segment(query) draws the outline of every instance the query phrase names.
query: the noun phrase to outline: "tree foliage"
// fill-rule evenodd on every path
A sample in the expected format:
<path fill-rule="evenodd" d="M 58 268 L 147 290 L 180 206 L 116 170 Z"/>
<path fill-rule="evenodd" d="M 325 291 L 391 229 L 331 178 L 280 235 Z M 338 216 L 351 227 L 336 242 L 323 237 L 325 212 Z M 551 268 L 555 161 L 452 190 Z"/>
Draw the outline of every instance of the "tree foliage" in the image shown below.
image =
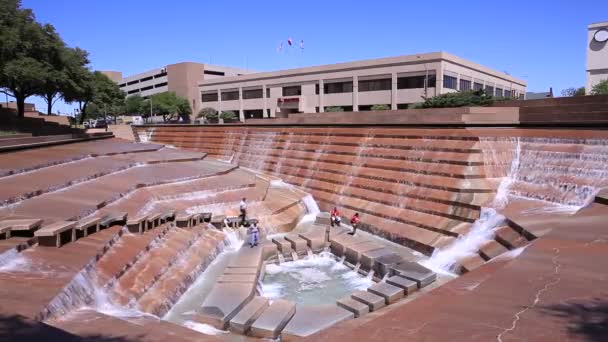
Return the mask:
<path fill-rule="evenodd" d="M 207 120 L 213 119 L 217 119 L 218 117 L 218 113 L 214 108 L 208 107 L 204 107 L 206 108 L 203 108 L 198 112 L 196 117 L 200 119 L 201 118 L 203 118 Z"/>
<path fill-rule="evenodd" d="M 388 105 L 384 104 L 375 104 L 377 105 L 373 105 L 371 108 L 372 111 L 377 111 L 390 110 L 390 107 Z"/>
<path fill-rule="evenodd" d="M 487 94 L 484 90 L 479 90 L 475 91 L 467 91 L 443 94 L 428 98 L 424 102 L 414 105 L 413 108 L 443 108 L 452 107 L 475 106 L 487 106 L 493 103 L 494 100 L 492 96 Z"/>
<path fill-rule="evenodd" d="M 115 115 L 113 108 L 117 108 L 123 103 L 125 96 L 124 92 L 120 90 L 117 84 L 111 80 L 105 75 L 98 71 L 91 73 L 82 73 L 65 94 L 64 97 L 67 102 L 78 102 L 81 114 L 79 123 L 83 123 L 88 113 L 87 106 L 94 102 L 98 107 L 103 108 L 106 113 Z M 108 112 L 108 105 L 109 107 L 112 112 Z"/>
<path fill-rule="evenodd" d="M 339 106 L 330 106 L 325 109 L 326 112 L 344 112 L 344 108 Z"/>
<path fill-rule="evenodd" d="M 584 96 L 585 94 L 585 88 L 583 87 L 576 88 L 572 87 L 571 88 L 563 89 L 561 93 L 563 97 L 564 96 L 566 97 L 579 96 Z"/>
<path fill-rule="evenodd" d="M 152 111 L 154 115 L 161 115 L 164 121 L 173 120 L 177 115 L 187 122 L 192 111 L 187 99 L 179 96 L 172 92 L 164 92 L 162 93 L 152 95 L 149 101 L 152 101 Z M 149 107 L 149 102 L 146 102 Z"/>
<path fill-rule="evenodd" d="M 225 121 L 232 121 L 238 119 L 238 117 L 236 113 L 232 111 L 224 111 L 218 116 Z"/>
<path fill-rule="evenodd" d="M 594 86 L 592 88 L 591 95 L 608 95 L 608 79 L 601 81 Z"/>
<path fill-rule="evenodd" d="M 147 113 L 147 109 L 145 100 L 138 94 L 129 96 L 125 99 L 123 107 L 122 112 L 127 115 L 139 115 Z"/>

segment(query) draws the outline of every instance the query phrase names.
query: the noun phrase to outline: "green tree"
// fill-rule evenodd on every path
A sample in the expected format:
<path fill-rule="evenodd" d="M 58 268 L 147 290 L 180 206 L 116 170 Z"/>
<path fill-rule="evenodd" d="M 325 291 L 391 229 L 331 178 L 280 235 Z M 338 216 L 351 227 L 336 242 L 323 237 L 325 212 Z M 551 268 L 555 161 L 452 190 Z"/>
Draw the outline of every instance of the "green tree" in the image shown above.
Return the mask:
<path fill-rule="evenodd" d="M 187 99 L 176 95 L 174 92 L 165 92 L 163 93 L 155 94 L 151 96 L 152 106 L 152 111 L 155 115 L 159 115 L 163 116 L 163 122 L 173 119 L 177 114 L 184 119 L 188 119 L 192 111 Z"/>
<path fill-rule="evenodd" d="M 412 108 L 443 108 L 452 107 L 475 106 L 488 106 L 494 102 L 493 96 L 489 95 L 483 90 L 478 90 L 476 91 L 466 91 L 443 94 L 425 99 L 424 102 L 415 104 Z"/>
<path fill-rule="evenodd" d="M 387 105 L 383 104 L 375 104 L 377 105 L 373 105 L 371 108 L 372 111 L 379 111 L 388 110 L 391 108 Z"/>
<path fill-rule="evenodd" d="M 592 88 L 591 95 L 608 95 L 608 79 L 601 81 L 594 86 Z"/>
<path fill-rule="evenodd" d="M 138 115 L 146 112 L 147 107 L 145 106 L 146 104 L 143 98 L 139 94 L 135 94 L 130 96 L 125 99 L 124 103 L 123 112 L 127 115 Z"/>
<path fill-rule="evenodd" d="M 344 112 L 344 108 L 339 106 L 330 106 L 325 109 L 326 112 Z"/>
<path fill-rule="evenodd" d="M 218 116 L 225 121 L 230 121 L 238 119 L 238 117 L 235 112 L 231 111 L 224 111 Z"/>
<path fill-rule="evenodd" d="M 564 97 L 580 96 L 584 96 L 585 94 L 585 88 L 583 87 L 576 88 L 572 87 L 571 88 L 563 89 L 561 93 Z"/>
<path fill-rule="evenodd" d="M 48 77 L 48 72 L 52 67 L 48 56 L 54 54 L 58 37 L 52 25 L 42 25 L 36 22 L 33 12 L 29 9 L 22 9 L 20 0 L 0 0 L 0 91 L 16 99 L 18 116 L 23 118 L 25 100 L 30 96 L 40 93 L 45 81 Z"/>
<path fill-rule="evenodd" d="M 124 92 L 120 90 L 117 84 L 111 80 L 105 75 L 98 71 L 80 74 L 78 78 L 73 80 L 73 84 L 69 88 L 64 95 L 66 102 L 78 102 L 80 111 L 82 114 L 80 117 L 80 123 L 83 123 L 87 115 L 87 106 L 93 102 L 100 107 L 117 105 L 123 100 L 125 96 Z M 107 111 L 107 107 L 103 109 Z"/>
<path fill-rule="evenodd" d="M 218 117 L 218 113 L 214 108 L 208 107 L 204 107 L 206 108 L 202 108 L 198 113 L 196 117 L 200 119 L 201 118 L 203 118 L 207 120 L 213 119 L 217 119 Z"/>

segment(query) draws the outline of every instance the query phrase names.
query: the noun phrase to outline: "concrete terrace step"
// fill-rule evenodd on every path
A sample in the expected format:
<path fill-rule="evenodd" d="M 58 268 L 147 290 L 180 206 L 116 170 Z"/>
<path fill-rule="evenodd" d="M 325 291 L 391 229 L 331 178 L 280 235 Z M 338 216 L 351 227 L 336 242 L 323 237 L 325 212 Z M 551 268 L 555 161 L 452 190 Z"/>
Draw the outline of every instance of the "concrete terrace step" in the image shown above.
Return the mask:
<path fill-rule="evenodd" d="M 345 308 L 332 304 L 309 306 L 303 305 L 296 305 L 295 315 L 291 319 L 282 331 L 281 336 L 282 340 L 287 341 L 311 335 L 345 320 L 354 318 L 354 314 Z"/>
<path fill-rule="evenodd" d="M 246 305 L 243 308 L 230 322 L 230 326 L 229 327 L 230 331 L 241 334 L 246 334 L 255 320 L 268 308 L 269 304 L 268 299 L 264 297 L 256 296 Z"/>
<path fill-rule="evenodd" d="M 281 299 L 276 299 L 255 321 L 251 327 L 251 332 L 252 336 L 260 338 L 269 338 L 276 339 L 288 323 L 296 313 L 296 305 L 292 302 Z"/>
<path fill-rule="evenodd" d="M 20 138 L 9 140 L 4 140 L 0 142 L 0 152 L 4 152 L 27 149 L 43 147 L 47 146 L 65 144 L 112 138 L 113 134 L 109 133 L 108 135 L 68 135 L 46 136 L 26 138 Z"/>
<path fill-rule="evenodd" d="M 504 246 L 509 249 L 513 249 L 517 248 L 522 247 L 527 244 L 528 244 L 528 240 L 524 236 L 520 234 L 509 226 L 503 226 L 495 229 L 495 239 Z"/>

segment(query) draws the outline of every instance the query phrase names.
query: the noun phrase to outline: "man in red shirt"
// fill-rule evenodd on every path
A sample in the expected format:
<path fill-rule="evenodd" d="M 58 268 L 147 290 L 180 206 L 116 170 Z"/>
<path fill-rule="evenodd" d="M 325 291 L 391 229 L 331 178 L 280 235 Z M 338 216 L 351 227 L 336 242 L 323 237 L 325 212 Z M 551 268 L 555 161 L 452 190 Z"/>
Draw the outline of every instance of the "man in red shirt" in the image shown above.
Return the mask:
<path fill-rule="evenodd" d="M 353 231 L 347 234 L 354 235 L 355 235 L 357 229 L 360 222 L 359 214 L 357 213 L 355 213 L 353 217 L 352 217 L 350 221 L 352 228 L 353 226 Z"/>
<path fill-rule="evenodd" d="M 335 225 L 339 227 L 341 222 L 340 213 L 337 208 L 338 207 L 334 207 L 334 208 L 330 213 L 330 224 L 332 228 Z"/>

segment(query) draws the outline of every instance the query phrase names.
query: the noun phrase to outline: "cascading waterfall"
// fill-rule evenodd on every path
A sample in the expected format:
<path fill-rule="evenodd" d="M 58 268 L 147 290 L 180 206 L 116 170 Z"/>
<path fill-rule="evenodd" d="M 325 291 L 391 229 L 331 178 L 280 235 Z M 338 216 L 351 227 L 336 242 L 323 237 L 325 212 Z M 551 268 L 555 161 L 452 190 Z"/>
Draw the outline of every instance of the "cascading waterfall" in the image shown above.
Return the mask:
<path fill-rule="evenodd" d="M 497 212 L 507 205 L 510 199 L 538 200 L 546 203 L 545 211 L 570 213 L 575 212 L 590 203 L 600 188 L 608 186 L 608 141 L 595 139 L 587 140 L 552 139 L 546 138 L 499 138 L 488 137 L 479 139 L 483 154 L 486 177 L 500 179 L 496 195 L 489 208 L 482 208 L 480 217 L 466 235 L 460 237 L 452 244 L 441 250 L 436 250 L 430 258 L 419 263 L 439 273 L 451 273 L 457 261 L 469 255 L 475 254 L 483 244 L 494 237 L 494 229 L 504 224 L 506 218 Z M 577 152 L 566 152 L 554 151 L 549 147 L 553 144 L 557 144 L 564 150 L 574 150 Z"/>
<path fill-rule="evenodd" d="M 155 128 L 149 128 L 147 129 L 138 131 L 138 136 L 141 143 L 148 143 L 152 141 L 153 133 L 154 135 Z"/>

